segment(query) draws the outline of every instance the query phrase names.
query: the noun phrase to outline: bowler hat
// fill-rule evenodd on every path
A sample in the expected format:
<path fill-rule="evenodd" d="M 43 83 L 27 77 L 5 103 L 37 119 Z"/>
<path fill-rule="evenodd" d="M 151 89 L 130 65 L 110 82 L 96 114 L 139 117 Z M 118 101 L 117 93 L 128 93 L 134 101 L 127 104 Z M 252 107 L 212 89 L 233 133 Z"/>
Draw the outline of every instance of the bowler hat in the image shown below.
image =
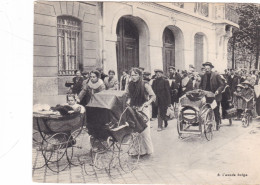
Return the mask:
<path fill-rule="evenodd" d="M 154 71 L 155 73 L 158 72 L 163 73 L 163 70 L 159 69 L 155 69 Z"/>
<path fill-rule="evenodd" d="M 138 67 L 138 69 L 143 70 L 144 70 L 144 67 Z"/>
<path fill-rule="evenodd" d="M 207 66 L 207 65 L 213 68 L 214 68 L 214 67 L 211 62 L 206 62 L 201 65 L 206 66 Z"/>
<path fill-rule="evenodd" d="M 169 69 L 177 70 L 176 69 L 174 66 L 169 66 Z"/>
<path fill-rule="evenodd" d="M 147 71 L 144 71 L 143 74 L 144 75 L 148 76 L 152 74 L 151 73 Z"/>

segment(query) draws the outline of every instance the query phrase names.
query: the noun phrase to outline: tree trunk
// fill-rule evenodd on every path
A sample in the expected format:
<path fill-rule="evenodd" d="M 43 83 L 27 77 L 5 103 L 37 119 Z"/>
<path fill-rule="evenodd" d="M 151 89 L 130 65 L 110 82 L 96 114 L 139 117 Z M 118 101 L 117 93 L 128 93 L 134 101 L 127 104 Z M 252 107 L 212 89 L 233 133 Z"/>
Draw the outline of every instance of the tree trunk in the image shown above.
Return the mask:
<path fill-rule="evenodd" d="M 235 34 L 233 34 L 233 38 L 232 47 L 232 69 L 235 69 L 236 68 L 235 63 L 235 57 L 234 53 L 235 49 L 235 42 L 236 38 L 235 40 Z"/>
<path fill-rule="evenodd" d="M 250 54 L 250 63 L 249 70 L 251 71 L 252 66 L 252 62 L 253 54 Z"/>
<path fill-rule="evenodd" d="M 259 37 L 260 33 L 260 30 L 259 32 L 260 26 L 259 24 L 256 28 L 256 37 L 257 35 L 256 42 L 256 56 L 255 69 L 259 69 L 258 63 L 259 57 L 259 48 L 260 50 L 259 46 L 260 42 L 259 44 L 260 40 L 260 35 Z"/>

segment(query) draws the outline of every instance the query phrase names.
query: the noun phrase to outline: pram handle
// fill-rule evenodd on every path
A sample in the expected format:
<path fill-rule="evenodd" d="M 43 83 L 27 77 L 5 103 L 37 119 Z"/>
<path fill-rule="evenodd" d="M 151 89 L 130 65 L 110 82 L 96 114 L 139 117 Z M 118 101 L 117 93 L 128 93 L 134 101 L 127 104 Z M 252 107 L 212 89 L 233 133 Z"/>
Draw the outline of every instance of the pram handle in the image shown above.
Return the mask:
<path fill-rule="evenodd" d="M 118 124 L 119 127 L 120 125 L 121 121 L 124 114 L 130 107 L 131 106 L 127 104 L 125 109 L 120 116 Z M 142 106 L 141 109 L 142 112 L 144 108 L 149 106 Z M 131 107 L 134 109 L 139 109 L 135 106 Z"/>

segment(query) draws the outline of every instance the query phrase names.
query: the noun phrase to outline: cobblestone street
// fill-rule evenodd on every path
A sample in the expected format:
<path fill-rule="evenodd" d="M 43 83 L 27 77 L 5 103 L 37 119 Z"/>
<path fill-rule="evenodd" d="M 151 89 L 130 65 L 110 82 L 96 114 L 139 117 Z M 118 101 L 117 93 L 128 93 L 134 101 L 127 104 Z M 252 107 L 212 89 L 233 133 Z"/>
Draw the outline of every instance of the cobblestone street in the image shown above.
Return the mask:
<path fill-rule="evenodd" d="M 129 183 L 140 184 L 144 183 L 163 184 L 229 184 L 254 184 L 259 183 L 260 165 L 259 151 L 260 145 L 260 140 L 258 139 L 260 135 L 260 122 L 258 118 L 247 128 L 243 128 L 240 121 L 233 121 L 233 125 L 230 127 L 225 119 L 220 131 L 214 132 L 213 140 L 207 141 L 205 137 L 189 136 L 182 140 L 178 139 L 176 124 L 176 120 L 170 121 L 168 127 L 161 132 L 157 132 L 156 121 L 152 122 L 153 127 L 151 130 L 155 153 L 151 156 L 140 157 L 138 168 L 130 173 L 125 173 L 118 167 L 112 169 L 109 176 L 108 170 L 97 170 L 88 164 L 84 165 L 67 167 L 63 172 L 57 173 L 52 172 L 46 167 L 32 171 L 33 182 L 73 183 Z M 37 159 L 37 163 L 44 160 L 41 156 L 41 153 L 33 149 L 33 164 Z"/>

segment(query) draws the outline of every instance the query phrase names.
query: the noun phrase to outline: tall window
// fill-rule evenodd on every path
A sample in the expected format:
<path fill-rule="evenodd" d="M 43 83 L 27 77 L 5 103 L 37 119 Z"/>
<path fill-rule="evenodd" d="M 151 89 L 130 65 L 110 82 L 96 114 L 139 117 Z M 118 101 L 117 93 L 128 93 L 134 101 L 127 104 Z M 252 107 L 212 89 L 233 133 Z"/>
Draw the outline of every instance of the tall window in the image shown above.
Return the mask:
<path fill-rule="evenodd" d="M 62 17 L 58 17 L 57 23 L 58 46 L 58 74 L 61 75 L 74 75 L 74 71 L 80 69 L 81 44 L 81 21 L 75 18 L 67 16 L 60 16 Z"/>

